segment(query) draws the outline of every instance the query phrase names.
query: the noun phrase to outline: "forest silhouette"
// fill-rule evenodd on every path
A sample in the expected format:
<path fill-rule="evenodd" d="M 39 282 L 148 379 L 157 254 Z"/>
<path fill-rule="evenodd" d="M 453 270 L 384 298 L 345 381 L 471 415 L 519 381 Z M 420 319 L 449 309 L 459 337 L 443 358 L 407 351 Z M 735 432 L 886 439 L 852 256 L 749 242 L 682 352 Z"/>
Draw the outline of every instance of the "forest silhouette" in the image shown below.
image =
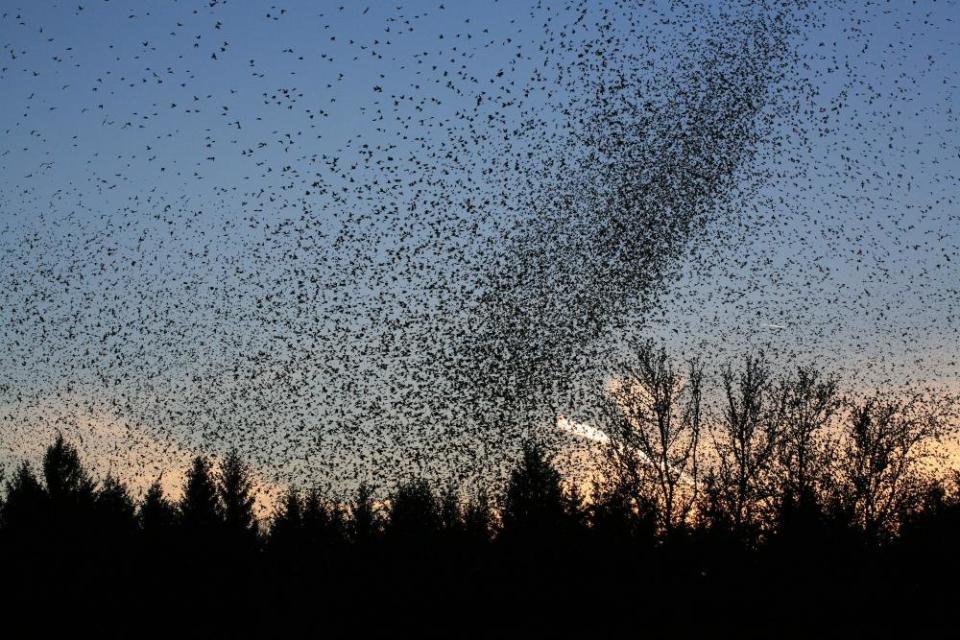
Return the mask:
<path fill-rule="evenodd" d="M 804 367 L 777 378 L 760 356 L 722 369 L 716 410 L 704 407 L 702 368 L 695 362 L 677 368 L 664 351 L 647 344 L 608 398 L 601 423 L 607 436 L 599 454 L 602 471 L 591 483 L 568 482 L 544 446 L 529 441 L 504 485 L 471 492 L 422 480 L 404 482 L 385 494 L 363 484 L 348 501 L 333 501 L 315 489 L 286 491 L 269 519 L 256 518 L 252 471 L 235 451 L 215 465 L 205 455 L 194 458 L 178 500 L 168 497 L 157 480 L 139 500 L 114 476 L 96 480 L 85 470 L 76 447 L 61 436 L 47 448 L 38 470 L 26 461 L 6 476 L 0 512 L 0 539 L 7 625 L 27 622 L 34 633 L 92 631 L 96 637 L 389 637 L 414 635 L 432 637 L 873 637 L 949 627 L 957 595 L 960 483 L 936 458 L 935 447 L 950 426 L 942 406 L 891 392 L 853 401 L 840 396 L 838 380 Z"/>

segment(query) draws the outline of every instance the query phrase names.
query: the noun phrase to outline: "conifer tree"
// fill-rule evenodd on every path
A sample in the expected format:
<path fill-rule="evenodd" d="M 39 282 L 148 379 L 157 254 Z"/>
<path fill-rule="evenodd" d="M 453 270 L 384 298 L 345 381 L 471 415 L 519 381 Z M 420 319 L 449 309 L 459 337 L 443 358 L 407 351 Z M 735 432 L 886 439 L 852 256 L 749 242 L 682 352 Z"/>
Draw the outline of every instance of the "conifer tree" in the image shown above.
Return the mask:
<path fill-rule="evenodd" d="M 234 449 L 229 452 L 222 465 L 218 485 L 218 492 L 221 504 L 224 523 L 228 532 L 241 538 L 249 541 L 257 536 L 257 523 L 254 511 L 254 498 L 252 494 L 252 482 L 249 469 L 242 460 L 238 452 Z"/>
<path fill-rule="evenodd" d="M 176 509 L 166 497 L 158 478 L 149 488 L 140 507 L 138 514 L 138 519 L 141 530 L 150 535 L 163 535 L 169 532 L 176 521 Z"/>
<path fill-rule="evenodd" d="M 379 523 L 373 499 L 373 490 L 365 483 L 358 488 L 351 509 L 350 531 L 352 540 L 356 543 L 364 544 L 371 541 L 379 531 Z"/>
<path fill-rule="evenodd" d="M 99 525 L 103 534 L 113 536 L 126 536 L 132 534 L 136 526 L 136 511 L 134 502 L 130 495 L 126 486 L 113 475 L 108 475 L 96 493 L 95 500 L 95 508 Z"/>
<path fill-rule="evenodd" d="M 181 524 L 189 531 L 212 530 L 222 523 L 222 509 L 210 462 L 205 456 L 198 455 L 193 460 L 188 472 L 183 494 L 179 504 L 179 515 Z"/>
<path fill-rule="evenodd" d="M 54 509 L 59 511 L 90 507 L 94 498 L 95 483 L 84 470 L 75 447 L 64 440 L 63 435 L 59 433 L 54 443 L 46 449 L 43 460 L 43 474 L 47 491 Z"/>
<path fill-rule="evenodd" d="M 295 488 L 290 488 L 285 493 L 277 510 L 274 515 L 270 532 L 270 546 L 275 549 L 292 552 L 301 547 L 303 543 L 304 523 L 302 501 L 299 493 Z"/>
<path fill-rule="evenodd" d="M 542 448 L 533 444 L 525 444 L 523 451 L 523 456 L 519 465 L 511 474 L 504 501 L 502 515 L 504 536 L 511 537 L 515 536 L 522 537 L 529 535 L 549 535 L 556 532 L 564 524 L 567 510 L 567 504 L 562 487 L 560 474 L 552 464 L 548 461 Z"/>
<path fill-rule="evenodd" d="M 24 532 L 34 530 L 46 525 L 45 519 L 48 502 L 47 492 L 42 485 L 27 462 L 23 462 L 17 469 L 12 478 L 5 483 L 5 497 L 0 524 L 4 530 L 12 532 Z"/>

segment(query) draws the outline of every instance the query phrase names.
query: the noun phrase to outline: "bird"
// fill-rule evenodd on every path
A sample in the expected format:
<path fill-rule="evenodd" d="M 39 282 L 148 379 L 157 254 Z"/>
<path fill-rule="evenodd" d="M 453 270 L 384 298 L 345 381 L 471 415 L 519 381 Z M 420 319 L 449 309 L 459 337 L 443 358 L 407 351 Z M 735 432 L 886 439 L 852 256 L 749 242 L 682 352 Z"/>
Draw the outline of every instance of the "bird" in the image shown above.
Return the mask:
<path fill-rule="evenodd" d="M 89 437 L 83 445 L 109 462 L 138 450 L 144 483 L 194 450 L 244 452 L 271 486 L 315 484 L 343 496 L 365 482 L 387 489 L 413 474 L 497 484 L 531 434 L 556 447 L 573 447 L 594 429 L 558 430 L 555 414 L 584 425 L 638 343 L 654 337 L 680 358 L 712 360 L 717 381 L 723 361 L 762 351 L 786 370 L 804 358 L 836 369 L 856 389 L 908 376 L 918 384 L 956 380 L 958 242 L 956 114 L 950 99 L 958 84 L 949 7 L 854 7 L 828 0 L 783 4 L 738 0 L 720 13 L 707 1 L 639 3 L 577 0 L 524 6 L 490 0 L 463 7 L 421 1 L 356 9 L 210 6 L 146 11 L 135 2 L 19 9 L 3 15 L 0 183 L 0 344 L 4 349 L 0 459 L 13 459 L 55 428 L 112 433 L 129 447 Z"/>

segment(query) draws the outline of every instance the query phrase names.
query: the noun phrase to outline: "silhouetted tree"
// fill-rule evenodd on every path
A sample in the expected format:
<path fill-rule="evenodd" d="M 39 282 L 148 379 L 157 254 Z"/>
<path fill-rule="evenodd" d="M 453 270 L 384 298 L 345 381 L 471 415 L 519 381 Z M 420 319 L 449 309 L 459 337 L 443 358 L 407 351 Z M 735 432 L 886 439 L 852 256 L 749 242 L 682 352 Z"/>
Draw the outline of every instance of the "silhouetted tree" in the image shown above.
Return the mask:
<path fill-rule="evenodd" d="M 713 434 L 718 463 L 715 476 L 709 484 L 708 499 L 712 501 L 710 510 L 713 521 L 727 520 L 729 526 L 741 536 L 748 535 L 750 529 L 759 524 L 757 520 L 764 503 L 776 494 L 771 474 L 783 427 L 785 396 L 783 389 L 777 389 L 763 358 L 747 356 L 742 371 L 736 372 L 728 365 L 722 371 L 723 402 L 718 427 Z"/>
<path fill-rule="evenodd" d="M 730 488 L 720 482 L 718 467 L 708 468 L 703 475 L 703 481 L 697 508 L 696 519 L 696 525 L 700 530 L 722 535 L 734 533 L 737 529 L 734 524 L 729 503 L 729 496 Z"/>
<path fill-rule="evenodd" d="M 227 534 L 233 536 L 239 544 L 254 544 L 258 534 L 257 522 L 254 512 L 255 499 L 252 494 L 252 483 L 248 467 L 244 464 L 238 452 L 234 449 L 229 452 L 223 462 L 219 476 L 218 489 L 223 518 Z"/>
<path fill-rule="evenodd" d="M 492 534 L 494 521 L 491 504 L 486 492 L 480 491 L 473 499 L 468 502 L 463 510 L 463 532 L 466 540 L 473 543 L 488 542 Z"/>
<path fill-rule="evenodd" d="M 95 511 L 100 529 L 100 535 L 109 537 L 116 543 L 118 539 L 130 537 L 137 527 L 136 506 L 126 486 L 113 475 L 108 475 L 96 492 L 95 499 Z"/>
<path fill-rule="evenodd" d="M 898 547 L 904 554 L 906 563 L 922 571 L 930 571 L 931 567 L 938 567 L 948 572 L 950 567 L 960 566 L 960 555 L 955 553 L 956 542 L 960 535 L 960 472 L 954 471 L 952 478 L 928 482 L 924 488 L 902 504 L 899 516 L 899 534 Z"/>
<path fill-rule="evenodd" d="M 189 531 L 194 533 L 216 529 L 222 522 L 222 506 L 220 502 L 218 490 L 209 460 L 202 455 L 198 455 L 193 460 L 187 476 L 182 497 L 178 505 L 179 519 L 181 524 Z"/>
<path fill-rule="evenodd" d="M 177 511 L 175 507 L 166 497 L 158 478 L 148 489 L 138 511 L 138 520 L 141 530 L 150 537 L 155 537 L 168 535 L 175 524 L 177 519 Z"/>
<path fill-rule="evenodd" d="M 110 473 L 101 483 L 96 492 L 93 510 L 93 524 L 90 543 L 86 553 L 87 567 L 85 572 L 93 572 L 91 579 L 97 586 L 97 590 L 108 588 L 108 582 L 136 580 L 135 565 L 139 571 L 144 568 L 142 563 L 134 563 L 134 554 L 137 550 L 136 541 L 137 529 L 136 506 L 124 484 Z M 125 594 L 117 594 L 123 609 L 103 619 L 100 625 L 100 633 L 107 634 L 116 628 L 124 626 L 123 621 L 133 617 L 134 613 Z M 92 601 L 99 596 L 92 591 L 85 596 Z"/>
<path fill-rule="evenodd" d="M 77 510 L 89 510 L 93 505 L 95 483 L 84 470 L 75 447 L 65 441 L 62 434 L 58 434 L 56 440 L 45 452 L 43 459 L 43 472 L 45 484 L 52 508 L 67 521 L 77 517 Z"/>
<path fill-rule="evenodd" d="M 351 505 L 349 527 L 350 539 L 357 544 L 364 544 L 373 540 L 381 530 L 381 525 L 373 498 L 373 489 L 363 482 L 358 489 Z"/>
<path fill-rule="evenodd" d="M 944 431 L 943 417 L 934 411 L 932 406 L 918 398 L 903 400 L 885 400 L 878 397 L 871 397 L 858 404 L 853 404 L 844 422 L 842 457 L 844 499 L 856 526 L 862 530 L 870 541 L 875 541 L 883 534 L 891 534 L 905 503 L 922 488 L 919 464 L 932 453 L 926 445 Z"/>
<path fill-rule="evenodd" d="M 821 498 L 829 493 L 831 460 L 834 448 L 829 429 L 839 407 L 836 379 L 824 376 L 814 368 L 799 368 L 794 375 L 781 381 L 780 385 L 784 406 L 780 440 L 777 448 L 780 503 L 779 528 L 799 527 L 797 535 L 806 536 L 803 532 L 823 518 Z"/>
<path fill-rule="evenodd" d="M 6 482 L 5 490 L 6 494 L 2 514 L 2 524 L 5 531 L 17 533 L 24 533 L 41 530 L 50 524 L 47 520 L 48 508 L 48 495 L 27 462 L 23 462 L 19 466 L 11 479 Z"/>
<path fill-rule="evenodd" d="M 696 502 L 699 488 L 699 450 L 702 424 L 701 405 L 703 373 L 701 365 L 695 361 L 690 363 L 685 378 L 671 363 L 664 349 L 657 349 L 650 340 L 637 345 L 633 359 L 620 365 L 620 377 L 616 380 L 604 402 L 605 431 L 610 441 L 606 447 L 608 470 L 621 488 L 634 492 L 633 499 L 638 504 L 651 502 L 657 506 L 658 525 L 662 531 L 669 533 L 684 526 Z"/>
<path fill-rule="evenodd" d="M 322 499 L 320 491 L 316 488 L 312 488 L 307 494 L 303 502 L 303 525 L 308 545 L 324 547 L 343 542 L 348 537 L 347 524 L 344 519 L 344 513 L 340 504 L 327 502 Z M 369 495 L 359 501 L 365 503 L 370 500 L 369 509 L 370 522 L 365 522 L 359 531 L 354 526 L 350 527 L 352 535 L 358 534 L 366 539 L 376 531 L 376 514 L 372 511 L 373 505 Z M 362 519 L 366 520 L 367 514 L 362 513 Z M 360 511 L 364 511 L 367 507 L 361 507 Z"/>
<path fill-rule="evenodd" d="M 414 480 L 400 484 L 390 495 L 384 521 L 384 539 L 382 568 L 373 567 L 377 574 L 383 574 L 381 587 L 396 594 L 388 598 L 393 607 L 391 615 L 399 626 L 413 630 L 430 610 L 437 610 L 438 601 L 443 599 L 444 594 L 439 592 L 437 578 L 449 556 L 441 545 L 441 520 L 440 505 L 430 485 L 425 480 Z M 371 559 L 368 555 L 367 567 Z"/>
<path fill-rule="evenodd" d="M 621 484 L 625 480 L 630 481 L 630 476 L 608 478 L 596 485 L 592 502 L 589 507 L 590 521 L 594 533 L 599 536 L 604 543 L 649 543 L 657 533 L 658 518 L 656 505 L 646 495 L 644 491 L 632 486 Z"/>
<path fill-rule="evenodd" d="M 441 529 L 441 515 L 440 506 L 437 499 L 428 483 L 422 480 L 415 480 L 400 485 L 391 497 L 385 532 L 392 540 L 432 540 Z"/>
<path fill-rule="evenodd" d="M 567 522 L 567 504 L 559 472 L 547 459 L 542 448 L 535 444 L 528 443 L 524 445 L 522 458 L 518 466 L 511 473 L 502 505 L 502 533 L 505 539 L 520 539 L 552 536 L 565 529 Z"/>
<path fill-rule="evenodd" d="M 273 516 L 270 532 L 270 544 L 271 548 L 284 554 L 292 554 L 303 546 L 304 538 L 304 524 L 302 502 L 299 492 L 293 488 L 289 488 L 284 494 Z"/>
<path fill-rule="evenodd" d="M 463 532 L 463 525 L 462 512 L 458 488 L 453 485 L 448 485 L 441 494 L 439 501 L 439 518 L 441 530 L 446 534 L 448 538 L 456 538 Z"/>

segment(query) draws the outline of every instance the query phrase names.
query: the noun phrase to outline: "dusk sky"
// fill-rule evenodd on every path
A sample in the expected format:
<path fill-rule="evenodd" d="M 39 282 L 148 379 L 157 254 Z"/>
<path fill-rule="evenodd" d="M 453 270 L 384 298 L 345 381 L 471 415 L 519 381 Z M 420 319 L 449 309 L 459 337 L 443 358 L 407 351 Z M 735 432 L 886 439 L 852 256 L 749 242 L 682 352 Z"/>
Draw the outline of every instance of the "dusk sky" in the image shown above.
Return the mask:
<path fill-rule="evenodd" d="M 120 1 L 4 2 L 0 14 L 0 404 L 0 462 L 36 454 L 57 428 L 67 431 L 100 466 L 151 479 L 165 468 L 181 467 L 191 451 L 240 447 L 268 482 L 379 478 L 404 459 L 423 471 L 472 455 L 455 442 L 465 414 L 436 408 L 458 388 L 436 363 L 453 355 L 488 302 L 494 275 L 513 269 L 503 257 L 536 226 L 545 189 L 583 178 L 570 151 L 597 87 L 579 64 L 609 37 L 628 44 L 606 54 L 651 62 L 637 75 L 653 112 L 680 86 L 696 41 L 733 30 L 750 11 L 748 2 L 647 3 L 631 25 L 623 3 L 417 2 L 388 3 Z M 679 356 L 701 354 L 711 365 L 762 348 L 780 368 L 811 362 L 840 374 L 851 390 L 911 382 L 957 390 L 960 329 L 960 135 L 957 106 L 960 71 L 960 5 L 945 2 L 817 3 L 791 28 L 760 119 L 762 135 L 696 246 L 679 253 L 651 307 L 624 301 L 592 340 L 606 344 L 619 320 L 634 333 L 664 341 Z M 578 263 L 574 248 L 542 249 L 561 265 Z"/>

